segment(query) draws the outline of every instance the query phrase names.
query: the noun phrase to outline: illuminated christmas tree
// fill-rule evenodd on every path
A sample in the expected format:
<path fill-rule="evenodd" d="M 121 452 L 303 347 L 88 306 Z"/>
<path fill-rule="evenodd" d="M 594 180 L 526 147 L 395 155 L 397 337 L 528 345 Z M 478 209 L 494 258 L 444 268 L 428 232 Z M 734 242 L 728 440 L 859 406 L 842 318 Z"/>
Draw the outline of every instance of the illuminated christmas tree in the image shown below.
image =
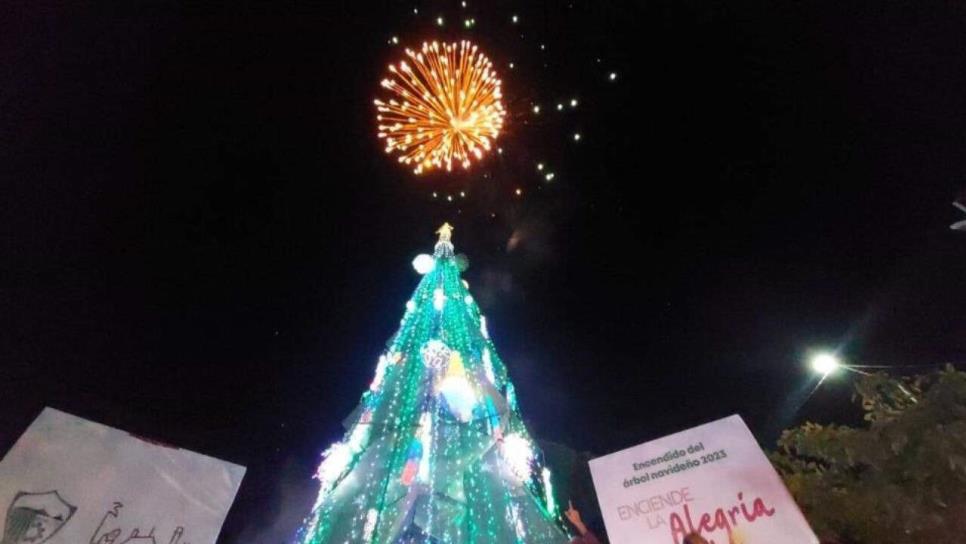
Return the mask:
<path fill-rule="evenodd" d="M 454 255 L 450 225 L 442 225 L 433 256 L 420 254 L 412 264 L 423 277 L 407 305 L 399 328 L 378 360 L 373 381 L 350 418 L 346 437 L 325 451 L 316 477 L 322 482 L 319 497 L 298 538 L 304 544 L 376 543 L 381 544 L 426 543 L 450 544 L 563 543 L 569 540 L 562 527 L 547 468 L 520 417 L 513 386 L 487 332 L 486 320 L 460 277 L 462 260 Z"/>

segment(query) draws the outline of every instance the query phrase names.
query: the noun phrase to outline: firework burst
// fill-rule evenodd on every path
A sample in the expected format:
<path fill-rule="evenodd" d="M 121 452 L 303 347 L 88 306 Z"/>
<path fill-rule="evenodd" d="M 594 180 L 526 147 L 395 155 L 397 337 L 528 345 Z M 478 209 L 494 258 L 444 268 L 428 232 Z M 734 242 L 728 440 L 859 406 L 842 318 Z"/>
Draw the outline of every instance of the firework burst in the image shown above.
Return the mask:
<path fill-rule="evenodd" d="M 399 162 L 411 166 L 416 174 L 441 167 L 451 172 L 454 162 L 467 170 L 473 160 L 480 160 L 490 149 L 501 131 L 506 113 L 502 102 L 501 83 L 489 59 L 479 51 L 477 46 L 467 41 L 456 43 L 424 43 L 420 51 L 406 50 L 407 59 L 389 67 L 390 75 L 380 83 L 391 96 L 376 100 L 379 139 L 385 139 L 387 153 L 397 152 Z"/>

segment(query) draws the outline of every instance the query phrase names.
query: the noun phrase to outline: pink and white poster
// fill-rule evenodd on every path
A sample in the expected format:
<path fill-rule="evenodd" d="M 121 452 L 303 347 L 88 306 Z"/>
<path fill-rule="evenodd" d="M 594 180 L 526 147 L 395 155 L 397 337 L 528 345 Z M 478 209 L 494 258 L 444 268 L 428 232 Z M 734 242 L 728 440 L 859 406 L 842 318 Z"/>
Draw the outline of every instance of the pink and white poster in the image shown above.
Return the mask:
<path fill-rule="evenodd" d="M 0 462 L 0 544 L 214 544 L 246 471 L 244 467 L 175 447 L 147 441 L 119 430 L 46 407 Z"/>
<path fill-rule="evenodd" d="M 680 544 L 686 535 L 696 531 L 711 544 L 818 544 L 818 540 L 778 475 L 739 415 L 725 418 L 592 460 L 590 468 L 609 538 L 613 544 Z"/>

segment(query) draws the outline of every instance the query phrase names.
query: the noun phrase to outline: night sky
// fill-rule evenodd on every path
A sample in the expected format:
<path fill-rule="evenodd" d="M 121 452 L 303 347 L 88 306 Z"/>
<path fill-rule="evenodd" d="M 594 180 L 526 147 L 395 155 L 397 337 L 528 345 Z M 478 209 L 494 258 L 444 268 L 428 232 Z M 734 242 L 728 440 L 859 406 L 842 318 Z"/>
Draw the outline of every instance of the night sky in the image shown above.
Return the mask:
<path fill-rule="evenodd" d="M 409 264 L 417 254 L 431 251 L 440 222 L 454 224 L 454 244 L 471 259 L 466 276 L 518 391 L 522 411 L 536 437 L 600 455 L 733 413 L 741 413 L 765 446 L 772 446 L 781 429 L 806 420 L 854 421 L 848 379 L 831 380 L 804 402 L 816 379 L 803 366 L 809 349 L 835 349 L 855 364 L 918 365 L 966 361 L 966 234 L 948 230 L 962 215 L 950 205 L 966 184 L 966 3 L 948 1 L 699 1 L 510 3 L 475 0 L 464 10 L 457 2 L 227 4 L 214 10 L 157 2 L 118 7 L 29 2 L 0 16 L 0 255 L 0 453 L 6 450 L 45 405 L 249 467 L 221 539 L 223 543 L 278 542 L 293 531 L 314 500 L 317 455 L 342 434 L 341 420 L 355 407 L 419 277 Z M 473 38 L 501 70 L 510 117 L 500 147 L 467 174 L 415 176 L 384 153 L 375 133 L 373 100 L 387 64 L 402 55 L 392 36 L 413 48 L 426 39 Z M 580 106 L 556 113 L 555 103 L 573 97 Z M 552 183 L 535 170 L 544 161 L 556 173 Z"/>

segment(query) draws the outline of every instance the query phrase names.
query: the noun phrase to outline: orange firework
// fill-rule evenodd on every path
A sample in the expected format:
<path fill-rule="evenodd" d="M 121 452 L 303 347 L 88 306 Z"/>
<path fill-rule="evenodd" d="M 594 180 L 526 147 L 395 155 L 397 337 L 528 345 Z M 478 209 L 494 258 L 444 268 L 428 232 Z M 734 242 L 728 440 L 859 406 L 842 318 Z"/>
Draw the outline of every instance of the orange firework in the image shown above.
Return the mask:
<path fill-rule="evenodd" d="M 502 103 L 501 82 L 488 58 L 468 41 L 450 44 L 424 43 L 420 51 L 405 50 L 412 66 L 405 60 L 389 66 L 390 76 L 380 84 L 393 95 L 385 100 L 376 99 L 379 138 L 386 140 L 386 153 L 398 151 L 401 164 L 413 165 L 415 173 L 443 167 L 450 171 L 454 162 L 468 169 L 472 158 L 480 159 L 498 136 L 503 125 L 505 111 Z"/>

